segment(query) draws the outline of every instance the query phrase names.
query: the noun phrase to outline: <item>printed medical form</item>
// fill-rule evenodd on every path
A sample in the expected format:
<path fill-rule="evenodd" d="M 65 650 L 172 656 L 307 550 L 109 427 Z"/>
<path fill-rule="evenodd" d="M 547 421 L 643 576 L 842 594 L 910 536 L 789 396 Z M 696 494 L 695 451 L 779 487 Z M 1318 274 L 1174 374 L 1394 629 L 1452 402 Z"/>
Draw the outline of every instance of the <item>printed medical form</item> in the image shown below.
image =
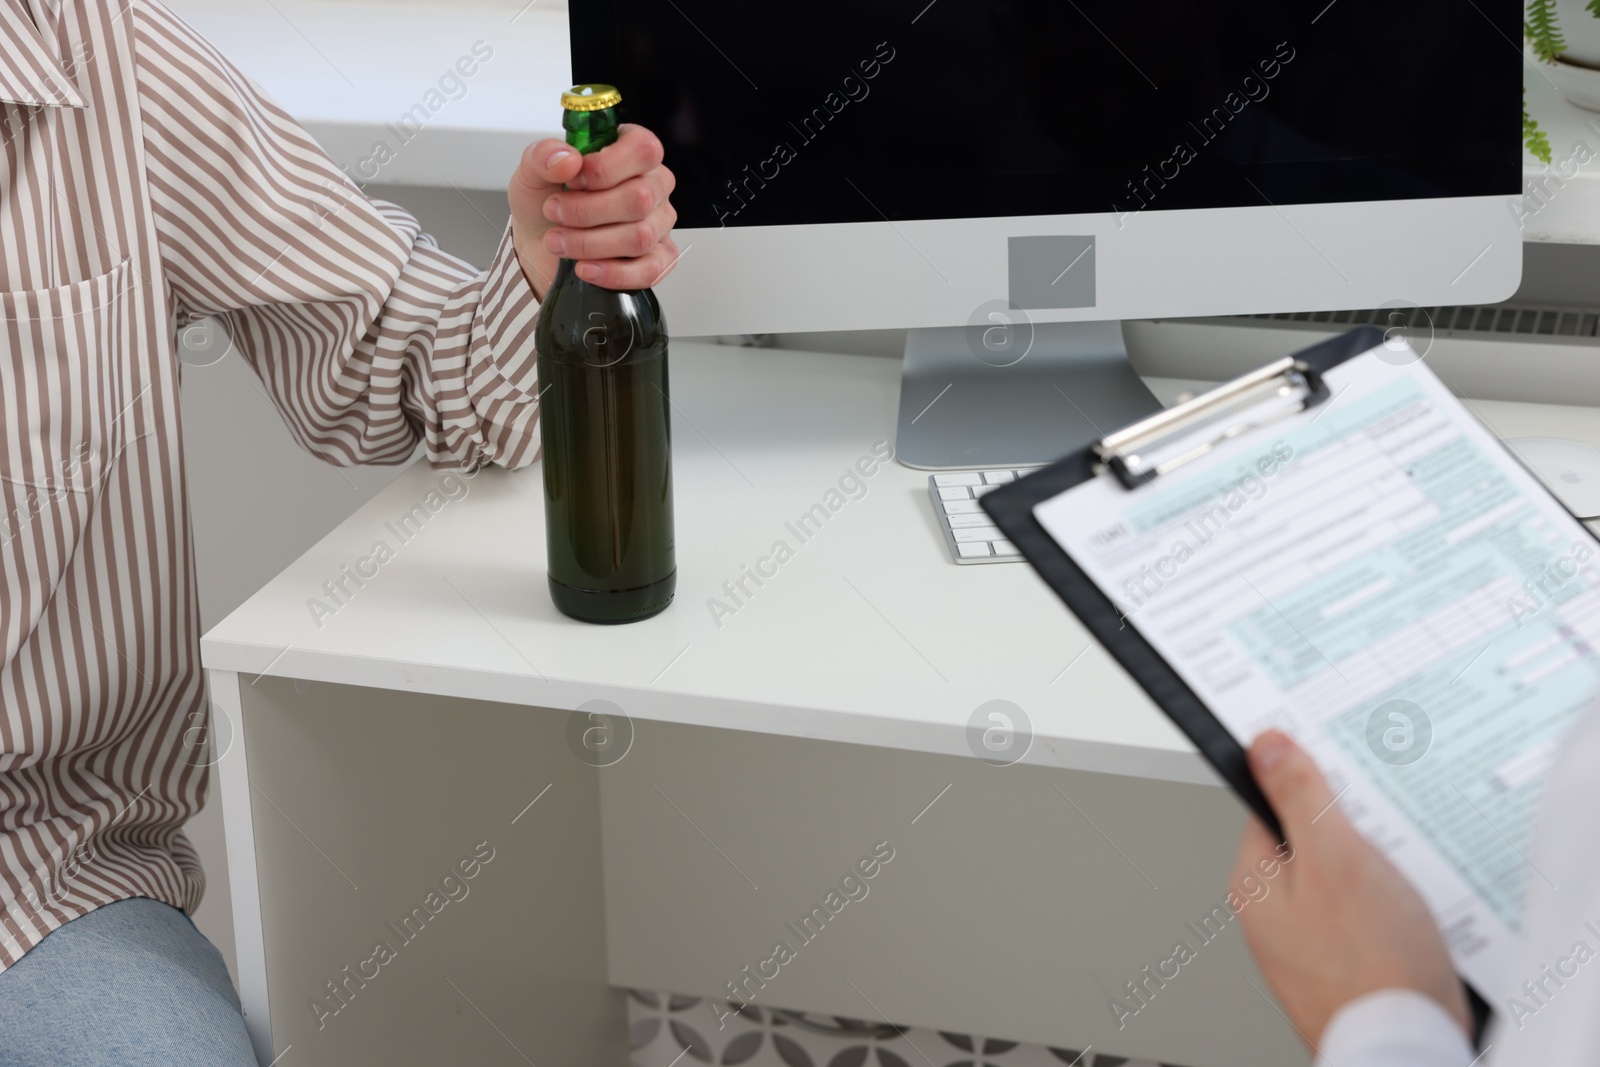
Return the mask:
<path fill-rule="evenodd" d="M 1298 738 L 1330 776 L 1345 812 L 1413 881 L 1433 908 L 1463 974 L 1492 996 L 1520 927 L 1525 883 L 1542 876 L 1530 863 L 1534 811 L 1564 732 L 1600 693 L 1600 545 L 1407 349 L 1379 348 L 1337 365 L 1323 376 L 1331 397 L 1315 407 L 1221 444 L 1215 450 L 1131 491 L 1110 476 L 1096 477 L 1035 507 L 1037 520 L 1243 745 L 1271 725 Z"/>

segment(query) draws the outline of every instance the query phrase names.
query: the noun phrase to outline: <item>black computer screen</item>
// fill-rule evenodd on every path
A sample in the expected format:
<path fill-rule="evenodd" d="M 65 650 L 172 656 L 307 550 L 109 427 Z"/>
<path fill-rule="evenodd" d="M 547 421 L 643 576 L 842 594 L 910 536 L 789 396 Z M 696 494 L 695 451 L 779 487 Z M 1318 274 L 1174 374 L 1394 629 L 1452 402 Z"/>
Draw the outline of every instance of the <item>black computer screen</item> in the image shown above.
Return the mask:
<path fill-rule="evenodd" d="M 674 196 L 682 227 L 739 226 L 1096 213 L 1519 194 L 1521 178 L 1521 7 L 1510 0 L 878 0 L 749 3 L 732 0 L 570 0 L 575 81 L 613 83 L 623 92 L 622 118 L 647 125 L 661 137 L 680 186 Z"/>

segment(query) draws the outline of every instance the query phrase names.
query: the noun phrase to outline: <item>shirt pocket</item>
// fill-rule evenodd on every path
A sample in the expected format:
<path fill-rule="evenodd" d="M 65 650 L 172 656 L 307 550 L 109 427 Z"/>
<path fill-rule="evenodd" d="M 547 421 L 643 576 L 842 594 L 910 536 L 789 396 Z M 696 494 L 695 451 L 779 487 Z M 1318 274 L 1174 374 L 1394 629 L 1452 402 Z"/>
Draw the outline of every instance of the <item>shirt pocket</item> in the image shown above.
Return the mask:
<path fill-rule="evenodd" d="M 138 310 L 133 294 L 139 275 L 126 259 L 106 274 L 58 288 L 0 293 L 0 582 L 4 611 L 0 623 L 0 653 L 7 661 L 31 630 L 57 582 L 71 564 L 109 473 L 121 459 L 138 421 L 131 410 L 142 397 L 130 394 L 130 376 L 123 371 L 135 354 Z"/>

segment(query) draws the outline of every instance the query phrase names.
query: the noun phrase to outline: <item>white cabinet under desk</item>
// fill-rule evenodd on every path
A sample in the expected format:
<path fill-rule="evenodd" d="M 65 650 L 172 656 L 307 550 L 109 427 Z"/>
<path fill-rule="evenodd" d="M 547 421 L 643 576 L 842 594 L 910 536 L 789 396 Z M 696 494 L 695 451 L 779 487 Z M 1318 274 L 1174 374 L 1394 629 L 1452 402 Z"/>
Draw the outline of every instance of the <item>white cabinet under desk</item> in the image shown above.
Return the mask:
<path fill-rule="evenodd" d="M 672 354 L 679 592 L 667 613 L 629 627 L 589 627 L 557 615 L 546 592 L 540 470 L 474 476 L 413 467 L 204 638 L 235 907 L 241 994 L 263 1064 L 293 1047 L 293 1063 L 625 1063 L 623 986 L 725 999 L 737 982 L 760 1004 L 1210 1067 L 1273 1066 L 1306 1058 L 1230 925 L 1165 984 L 1146 976 L 1222 902 L 1244 811 L 1183 738 L 1025 565 L 953 566 L 930 508 L 925 475 L 873 457 L 895 426 L 898 360 L 678 343 Z M 1600 445 L 1600 410 L 1483 402 L 1475 406 L 1502 435 L 1560 435 Z M 999 698 L 1025 710 L 1034 738 L 1022 763 L 1000 768 L 976 758 L 968 722 L 982 703 Z M 624 756 L 602 768 L 582 744 L 588 711 L 615 707 L 632 727 Z M 1147 1005 L 1119 1019 L 1111 1004 L 1135 983 Z M 866 880 L 857 863 L 891 849 Z M 1151 382 L 1168 399 L 1182 383 Z"/>

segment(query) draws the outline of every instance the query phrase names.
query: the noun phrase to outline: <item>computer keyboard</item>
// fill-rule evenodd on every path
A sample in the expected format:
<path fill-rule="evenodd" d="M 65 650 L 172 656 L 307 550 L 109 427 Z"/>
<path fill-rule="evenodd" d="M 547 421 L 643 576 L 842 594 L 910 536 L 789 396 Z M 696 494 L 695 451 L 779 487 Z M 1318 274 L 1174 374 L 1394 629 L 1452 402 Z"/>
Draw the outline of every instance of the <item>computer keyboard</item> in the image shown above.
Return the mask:
<path fill-rule="evenodd" d="M 995 526 L 979 504 L 979 498 L 986 493 L 1040 469 L 1039 468 L 997 469 L 966 472 L 949 472 L 929 475 L 928 486 L 935 513 L 945 534 L 952 562 L 963 565 L 1021 561 L 1023 557 Z"/>

